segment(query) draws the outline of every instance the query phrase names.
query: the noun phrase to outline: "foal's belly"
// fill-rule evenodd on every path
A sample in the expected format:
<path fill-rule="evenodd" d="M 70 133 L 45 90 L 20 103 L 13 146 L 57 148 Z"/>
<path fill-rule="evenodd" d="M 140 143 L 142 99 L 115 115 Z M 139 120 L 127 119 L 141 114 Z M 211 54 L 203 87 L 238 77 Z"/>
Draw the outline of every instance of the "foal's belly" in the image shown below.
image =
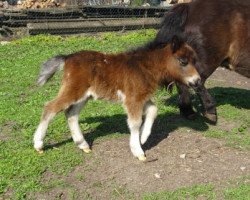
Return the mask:
<path fill-rule="evenodd" d="M 124 101 L 126 96 L 125 95 L 121 90 L 102 90 L 90 87 L 86 95 L 89 97 L 93 98 L 95 100 L 104 100 L 114 102 L 122 102 Z"/>

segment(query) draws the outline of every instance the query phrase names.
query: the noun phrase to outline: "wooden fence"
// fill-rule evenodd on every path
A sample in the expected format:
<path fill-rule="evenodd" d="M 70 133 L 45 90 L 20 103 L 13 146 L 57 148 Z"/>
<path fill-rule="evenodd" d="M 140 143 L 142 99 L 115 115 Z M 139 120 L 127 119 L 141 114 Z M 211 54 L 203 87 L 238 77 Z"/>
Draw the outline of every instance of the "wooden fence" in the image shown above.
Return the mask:
<path fill-rule="evenodd" d="M 80 7 L 55 8 L 47 9 L 10 10 L 0 10 L 0 27 L 1 33 L 10 34 L 13 30 L 22 28 L 26 30 L 28 34 L 38 34 L 42 33 L 55 34 L 63 34 L 108 31 L 129 30 L 145 28 L 157 28 L 160 22 L 160 18 L 169 10 L 169 7 L 130 7 L 90 6 L 84 6 Z"/>

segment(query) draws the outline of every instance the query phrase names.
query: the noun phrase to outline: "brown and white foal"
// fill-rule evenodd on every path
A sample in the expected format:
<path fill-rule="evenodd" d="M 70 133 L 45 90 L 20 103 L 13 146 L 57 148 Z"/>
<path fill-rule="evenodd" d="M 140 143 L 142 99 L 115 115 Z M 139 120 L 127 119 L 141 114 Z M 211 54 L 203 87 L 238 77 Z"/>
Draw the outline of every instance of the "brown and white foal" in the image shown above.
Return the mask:
<path fill-rule="evenodd" d="M 39 125 L 34 135 L 34 147 L 38 152 L 42 152 L 43 146 L 43 142 L 49 123 L 58 112 L 64 110 L 73 139 L 80 149 L 87 153 L 91 151 L 89 146 L 82 135 L 78 121 L 79 113 L 83 107 L 90 98 L 97 99 L 103 99 L 113 101 L 120 101 L 123 105 L 127 113 L 127 122 L 131 133 L 130 140 L 130 147 L 134 156 L 141 160 L 145 160 L 146 158 L 140 145 L 145 143 L 150 135 L 152 126 L 157 114 L 157 108 L 151 100 L 151 99 L 159 84 L 164 80 L 169 79 L 181 82 L 187 85 L 193 85 L 200 81 L 200 77 L 194 66 L 196 58 L 195 54 L 191 47 L 181 41 L 175 35 L 169 44 L 151 44 L 129 52 L 114 54 L 108 54 L 92 51 L 82 51 L 74 53 L 70 55 L 53 57 L 43 64 L 39 75 L 38 84 L 43 85 L 51 78 L 56 71 L 63 69 L 64 71 L 61 87 L 57 97 L 45 105 L 43 114 Z M 145 120 L 142 127 L 142 116 L 145 115 Z"/>

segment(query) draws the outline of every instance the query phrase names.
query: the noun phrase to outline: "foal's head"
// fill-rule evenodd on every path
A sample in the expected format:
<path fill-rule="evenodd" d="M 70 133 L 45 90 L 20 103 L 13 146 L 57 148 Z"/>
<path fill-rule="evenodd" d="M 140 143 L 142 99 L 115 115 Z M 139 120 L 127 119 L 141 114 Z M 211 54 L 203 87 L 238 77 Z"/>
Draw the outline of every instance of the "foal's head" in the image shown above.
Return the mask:
<path fill-rule="evenodd" d="M 170 48 L 171 53 L 168 59 L 168 74 L 176 80 L 189 86 L 195 87 L 196 86 L 201 83 L 200 82 L 200 76 L 195 67 L 195 64 L 197 60 L 197 57 L 195 52 L 191 47 L 176 36 L 174 36 L 171 42 Z"/>

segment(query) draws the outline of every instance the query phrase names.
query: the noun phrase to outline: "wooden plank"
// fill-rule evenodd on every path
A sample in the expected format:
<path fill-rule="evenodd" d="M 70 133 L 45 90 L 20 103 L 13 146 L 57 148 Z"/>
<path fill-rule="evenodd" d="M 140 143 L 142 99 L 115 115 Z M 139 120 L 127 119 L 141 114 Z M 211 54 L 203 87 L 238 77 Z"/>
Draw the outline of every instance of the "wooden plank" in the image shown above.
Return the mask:
<path fill-rule="evenodd" d="M 107 31 L 128 30 L 142 28 L 155 28 L 159 26 L 160 20 L 159 18 L 147 18 L 143 19 L 121 19 L 105 20 L 101 20 L 89 21 L 87 20 L 74 22 L 74 23 L 65 22 L 61 22 L 37 23 L 28 23 L 27 26 L 28 30 L 31 35 L 34 34 L 47 33 L 54 34 L 58 34 L 58 33 L 62 34 L 77 33 L 94 32 Z"/>
<path fill-rule="evenodd" d="M 37 22 L 42 23 L 57 22 L 61 21 L 62 22 L 78 20 L 87 19 L 91 20 L 96 19 L 107 20 L 107 18 L 114 18 L 119 19 L 134 18 L 142 20 L 144 18 L 157 18 L 162 17 L 164 13 L 168 11 L 169 7 L 163 7 L 165 8 L 157 7 L 133 7 L 111 6 L 80 6 L 76 7 L 56 8 L 43 9 L 39 9 L 9 10 L 11 9 L 5 10 L 0 10 L 4 14 L 0 18 L 0 27 L 4 26 L 12 28 L 26 27 L 28 23 L 33 23 Z M 49 29 L 54 31 L 56 29 Z"/>

